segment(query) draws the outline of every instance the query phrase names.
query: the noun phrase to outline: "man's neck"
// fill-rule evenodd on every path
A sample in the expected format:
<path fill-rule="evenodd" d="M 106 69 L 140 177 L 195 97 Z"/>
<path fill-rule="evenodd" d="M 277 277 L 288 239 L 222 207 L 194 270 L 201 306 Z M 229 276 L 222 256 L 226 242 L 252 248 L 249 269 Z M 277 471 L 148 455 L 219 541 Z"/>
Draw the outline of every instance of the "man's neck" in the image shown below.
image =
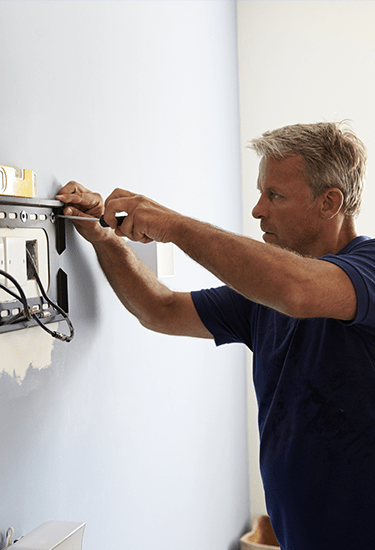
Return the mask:
<path fill-rule="evenodd" d="M 318 257 L 328 254 L 337 254 L 341 250 L 354 239 L 357 235 L 354 219 L 353 217 L 344 217 L 340 226 L 336 225 L 329 234 L 329 238 L 324 242 L 323 241 L 320 253 Z"/>

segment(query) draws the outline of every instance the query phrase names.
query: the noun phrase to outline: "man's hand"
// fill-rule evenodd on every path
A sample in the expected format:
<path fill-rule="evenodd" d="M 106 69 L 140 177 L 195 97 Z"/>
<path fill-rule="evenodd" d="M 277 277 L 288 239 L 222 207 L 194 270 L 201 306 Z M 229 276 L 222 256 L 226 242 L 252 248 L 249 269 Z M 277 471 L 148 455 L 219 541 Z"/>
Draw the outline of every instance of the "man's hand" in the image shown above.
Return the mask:
<path fill-rule="evenodd" d="M 70 215 L 86 217 L 92 216 L 96 218 L 100 218 L 104 211 L 104 203 L 100 194 L 92 192 L 77 182 L 71 181 L 61 189 L 55 198 L 66 204 L 64 211 L 64 215 Z M 75 220 L 74 224 L 77 230 L 84 238 L 90 242 L 94 242 L 102 239 L 108 236 L 109 230 L 102 228 L 98 222 L 82 221 L 82 222 Z"/>
<path fill-rule="evenodd" d="M 122 189 L 115 189 L 105 202 L 104 220 L 115 230 L 116 235 L 121 236 L 126 236 L 131 240 L 146 243 L 153 241 L 164 242 L 170 242 L 171 238 L 171 230 L 173 225 L 181 216 L 181 215 L 141 195 L 138 195 Z M 114 217 L 117 212 L 126 212 L 127 216 L 119 228 Z"/>

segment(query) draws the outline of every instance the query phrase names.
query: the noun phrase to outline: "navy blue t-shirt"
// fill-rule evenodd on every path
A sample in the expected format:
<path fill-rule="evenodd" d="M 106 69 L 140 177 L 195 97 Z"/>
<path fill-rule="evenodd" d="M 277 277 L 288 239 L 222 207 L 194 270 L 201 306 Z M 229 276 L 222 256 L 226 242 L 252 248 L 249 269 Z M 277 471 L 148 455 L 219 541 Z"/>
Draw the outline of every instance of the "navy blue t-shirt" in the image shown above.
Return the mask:
<path fill-rule="evenodd" d="M 350 548 L 375 548 L 375 240 L 358 236 L 337 254 L 324 256 L 321 260 L 332 262 L 341 267 L 351 279 L 357 294 L 357 314 L 352 322 L 323 318 L 295 319 L 250 301 L 226 286 L 191 293 L 198 315 L 214 337 L 217 345 L 241 341 L 253 351 L 253 376 L 259 409 L 260 463 L 268 511 L 282 550 L 335 550 Z"/>

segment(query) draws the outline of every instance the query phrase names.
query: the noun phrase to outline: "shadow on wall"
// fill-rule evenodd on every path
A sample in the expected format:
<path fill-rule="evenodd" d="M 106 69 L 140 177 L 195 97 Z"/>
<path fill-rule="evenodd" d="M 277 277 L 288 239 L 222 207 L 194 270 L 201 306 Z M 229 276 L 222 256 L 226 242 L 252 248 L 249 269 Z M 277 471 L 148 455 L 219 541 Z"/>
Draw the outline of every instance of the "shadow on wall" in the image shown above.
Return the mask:
<path fill-rule="evenodd" d="M 236 539 L 233 543 L 232 542 L 228 548 L 228 550 L 240 550 L 241 546 L 241 543 L 239 539 Z M 246 522 L 241 532 L 244 533 L 248 532 L 250 528 L 250 523 L 248 522 Z"/>
<path fill-rule="evenodd" d="M 67 220 L 66 227 L 66 249 L 62 258 L 64 264 L 64 269 L 68 275 L 68 291 L 69 311 L 72 318 L 73 326 L 75 319 L 78 324 L 80 320 L 84 320 L 85 325 L 90 324 L 96 325 L 99 316 L 97 280 L 95 274 L 97 266 L 96 258 L 91 245 L 84 240 L 77 232 L 71 222 Z"/>

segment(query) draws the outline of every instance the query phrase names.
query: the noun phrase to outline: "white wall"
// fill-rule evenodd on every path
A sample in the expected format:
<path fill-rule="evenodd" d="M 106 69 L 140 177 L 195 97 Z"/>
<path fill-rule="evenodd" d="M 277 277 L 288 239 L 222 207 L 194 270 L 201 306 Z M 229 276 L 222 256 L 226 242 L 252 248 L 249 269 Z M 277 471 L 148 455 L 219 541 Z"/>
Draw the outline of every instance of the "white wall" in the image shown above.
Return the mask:
<path fill-rule="evenodd" d="M 371 1 L 258 1 L 238 0 L 238 9 L 241 124 L 241 149 L 243 157 L 243 208 L 245 233 L 260 239 L 259 222 L 251 218 L 251 210 L 257 199 L 256 182 L 258 166 L 258 160 L 253 152 L 245 148 L 248 140 L 266 131 L 292 123 L 350 119 L 354 130 L 367 146 L 369 155 L 368 183 L 361 215 L 357 225 L 359 233 L 374 236 L 373 209 L 375 194 L 373 183 L 375 171 L 375 112 L 373 99 L 375 84 L 375 36 L 374 31 L 375 3 Z M 259 476 L 255 400 L 253 394 L 249 401 L 250 479 L 251 513 L 252 518 L 265 511 L 264 499 Z M 249 395 L 253 391 L 249 383 Z"/>
<path fill-rule="evenodd" d="M 69 280 L 71 318 L 77 333 L 71 344 L 53 343 L 41 361 L 40 334 L 26 340 L 24 330 L 15 336 L 1 335 L 3 365 L 0 380 L 0 472 L 1 476 L 0 533 L 12 524 L 19 536 L 50 519 L 87 522 L 83 548 L 97 550 L 102 548 L 208 550 L 238 549 L 240 537 L 248 526 L 248 498 L 245 352 L 239 345 L 216 349 L 212 342 L 168 337 L 147 332 L 122 308 L 100 272 L 92 248 L 68 227 L 67 246 L 61 261 Z M 241 231 L 241 198 L 235 1 L 170 1 L 61 1 L 0 1 L 0 164 L 30 168 L 38 174 L 38 197 L 51 199 L 62 184 L 73 178 L 106 196 L 117 186 L 144 193 L 171 207 L 234 231 Z M 176 278 L 166 281 L 175 289 L 187 290 L 218 284 L 215 279 L 181 253 L 176 253 Z M 5 357 L 10 343 L 18 351 L 10 366 Z"/>

